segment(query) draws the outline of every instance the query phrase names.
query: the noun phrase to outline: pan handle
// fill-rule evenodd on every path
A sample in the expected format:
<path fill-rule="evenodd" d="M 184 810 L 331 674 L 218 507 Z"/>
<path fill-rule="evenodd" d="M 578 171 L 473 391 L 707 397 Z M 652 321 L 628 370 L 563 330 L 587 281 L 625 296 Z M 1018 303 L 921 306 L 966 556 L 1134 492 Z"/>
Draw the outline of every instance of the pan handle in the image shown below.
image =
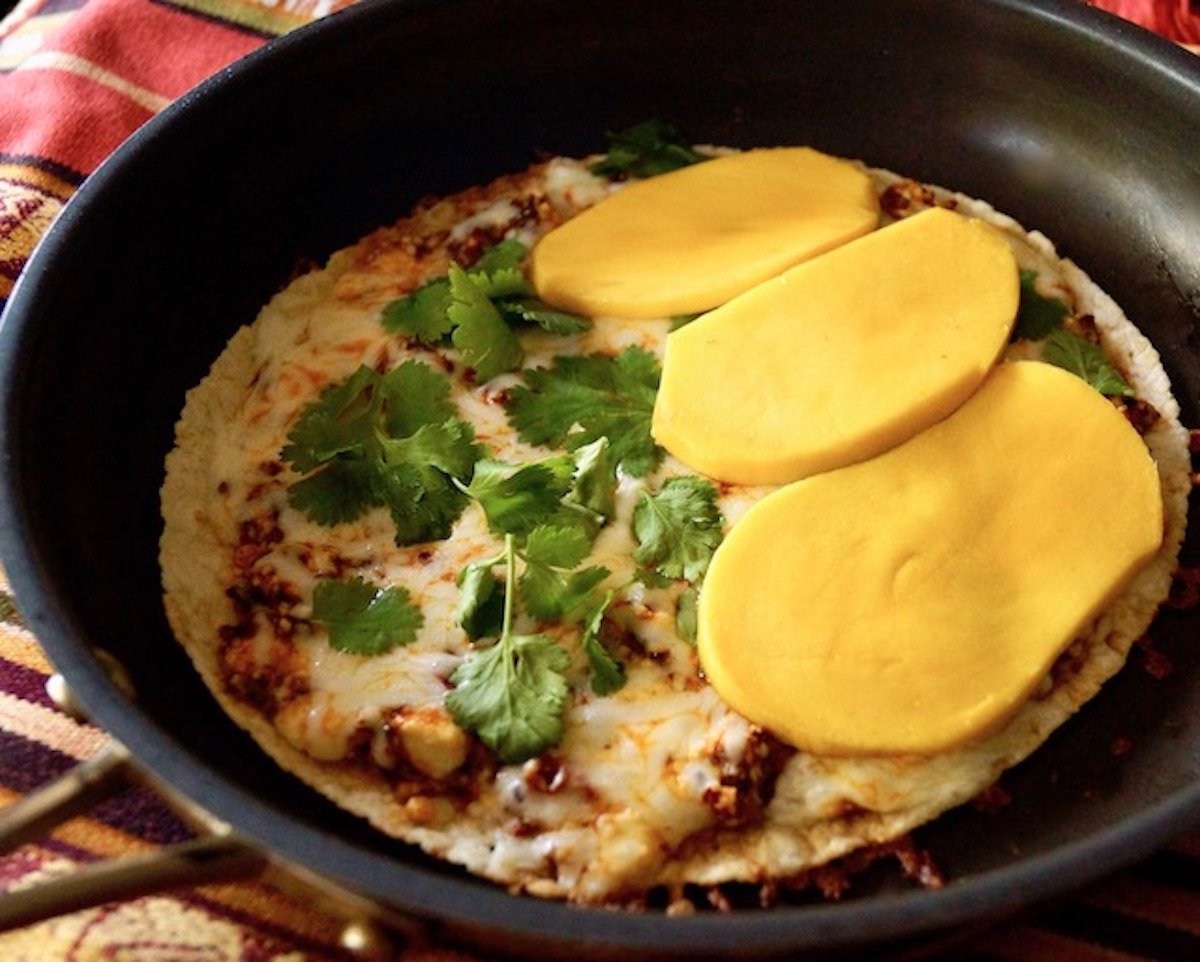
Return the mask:
<path fill-rule="evenodd" d="M 282 891 L 316 905 L 343 922 L 339 945 L 360 960 L 390 959 L 401 944 L 427 943 L 429 935 L 426 924 L 378 905 L 334 883 L 268 855 L 188 799 L 149 778 L 134 765 L 128 749 L 113 739 L 95 756 L 68 771 L 55 780 L 0 811 L 0 855 L 46 834 L 58 825 L 91 809 L 98 803 L 135 784 L 149 784 L 197 834 L 198 838 L 151 852 L 88 865 L 66 876 L 0 895 L 0 933 L 73 911 L 180 888 L 258 878 Z M 55 701 L 70 714 L 80 715 L 60 675 L 54 675 L 46 687 Z"/>

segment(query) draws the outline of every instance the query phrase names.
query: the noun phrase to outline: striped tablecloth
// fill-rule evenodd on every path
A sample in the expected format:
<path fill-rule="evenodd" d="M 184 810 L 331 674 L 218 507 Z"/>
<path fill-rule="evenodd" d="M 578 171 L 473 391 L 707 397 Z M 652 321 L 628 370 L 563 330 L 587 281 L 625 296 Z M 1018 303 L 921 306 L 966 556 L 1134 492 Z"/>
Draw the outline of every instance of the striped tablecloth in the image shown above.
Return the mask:
<path fill-rule="evenodd" d="M 0 300 L 7 297 L 34 244 L 84 178 L 136 128 L 206 76 L 288 30 L 334 11 L 354 0 L 21 0 L 0 23 Z M 205 886 L 180 894 L 153 896 L 70 915 L 0 936 L 2 962 L 286 962 L 345 959 L 338 945 L 340 924 L 262 883 Z M 1002 927 L 940 958 L 944 962 L 1200 962 L 1200 836 L 1192 836 L 1051 910 Z M 62 714 L 44 693 L 50 665 L 24 624 L 0 575 L 0 804 L 10 803 L 103 747 L 105 733 Z M 0 891 L 55 876 L 98 860 L 150 850 L 189 838 L 188 829 L 148 789 L 130 789 L 45 839 L 0 859 Z M 1187 44 L 1200 44 L 1200 5 L 1191 0 L 1104 0 L 1100 5 Z M 449 949 L 421 948 L 400 953 L 403 962 L 468 959 Z"/>

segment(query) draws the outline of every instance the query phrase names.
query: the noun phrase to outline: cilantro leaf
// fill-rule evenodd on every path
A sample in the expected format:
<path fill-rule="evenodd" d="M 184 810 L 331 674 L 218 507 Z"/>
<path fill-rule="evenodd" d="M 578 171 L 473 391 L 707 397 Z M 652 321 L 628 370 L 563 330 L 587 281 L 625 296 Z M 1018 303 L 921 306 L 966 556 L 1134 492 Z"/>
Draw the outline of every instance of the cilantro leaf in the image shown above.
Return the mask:
<path fill-rule="evenodd" d="M 477 463 L 470 484 L 461 488 L 465 494 L 479 503 L 488 519 L 489 527 L 493 532 L 525 536 L 540 524 L 548 522 L 562 511 L 562 500 L 571 490 L 574 462 L 569 456 L 555 456 L 519 467 L 500 461 L 482 460 Z"/>
<path fill-rule="evenodd" d="M 372 369 L 362 366 L 343 382 L 325 388 L 314 402 L 307 406 L 288 436 L 288 443 L 280 454 L 299 472 L 306 472 L 344 452 L 355 449 L 371 436 L 377 411 L 375 393 L 378 377 Z"/>
<path fill-rule="evenodd" d="M 1017 319 L 1012 332 L 1011 339 L 1041 340 L 1057 329 L 1061 328 L 1062 322 L 1069 312 L 1068 306 L 1058 299 L 1046 298 L 1038 293 L 1035 286 L 1037 271 L 1023 270 L 1020 273 L 1020 295 Z"/>
<path fill-rule="evenodd" d="M 590 319 L 556 310 L 537 299 L 521 268 L 521 264 L 528 251 L 524 244 L 514 239 L 506 239 L 485 251 L 472 269 L 466 272 L 471 281 L 491 300 L 506 322 L 510 324 L 530 323 L 556 334 L 574 334 L 590 329 L 592 325 Z"/>
<path fill-rule="evenodd" d="M 650 426 L 661 370 L 656 357 L 639 347 L 628 347 L 615 357 L 602 354 L 583 356 L 559 356 L 550 368 L 538 368 L 524 372 L 525 384 L 509 391 L 508 415 L 522 440 L 533 444 L 576 449 L 607 436 L 613 460 L 631 475 L 642 476 L 656 469 L 664 454 L 651 437 Z"/>
<path fill-rule="evenodd" d="M 492 559 L 469 563 L 460 573 L 457 579 L 460 594 L 456 614 L 456 621 L 472 641 L 485 637 L 498 636 L 503 629 L 504 592 L 502 591 L 492 569 L 501 559 Z"/>
<path fill-rule="evenodd" d="M 383 502 L 389 509 L 395 529 L 395 540 L 399 546 L 446 539 L 451 533 L 453 525 L 466 506 L 467 500 L 451 478 L 432 466 L 405 462 L 381 472 L 379 479 Z"/>
<path fill-rule="evenodd" d="M 612 519 L 616 509 L 616 467 L 611 455 L 611 449 L 607 437 L 601 437 L 588 444 L 577 448 L 575 454 L 576 470 L 570 499 L 593 512 L 604 522 Z"/>
<path fill-rule="evenodd" d="M 561 740 L 564 729 L 563 717 L 569 690 L 564 674 L 570 663 L 570 655 L 549 637 L 542 635 L 505 635 L 492 647 L 472 652 L 450 676 L 454 689 L 446 695 L 445 706 L 457 724 L 473 732 L 506 763 L 518 763 L 534 757 Z"/>
<path fill-rule="evenodd" d="M 572 314 L 554 309 L 535 298 L 500 299 L 494 303 L 507 323 L 528 323 L 535 324 L 550 333 L 564 335 L 581 333 L 592 328 L 593 322 L 587 317 Z"/>
<path fill-rule="evenodd" d="M 667 578 L 696 581 L 703 576 L 714 552 L 722 539 L 722 518 L 717 502 L 717 491 L 711 482 L 694 476 L 667 479 L 656 494 L 643 493 L 633 513 L 633 530 L 639 544 L 633 553 L 633 560 Z"/>
<path fill-rule="evenodd" d="M 384 504 L 376 468 L 365 460 L 332 460 L 324 469 L 297 481 L 288 490 L 289 503 L 316 523 L 328 527 L 353 521 L 372 508 Z"/>
<path fill-rule="evenodd" d="M 588 619 L 581 641 L 581 647 L 588 661 L 593 691 L 600 696 L 611 694 L 623 687 L 627 681 L 624 667 L 603 644 L 599 637 L 604 616 L 612 600 L 613 595 L 610 591 L 602 602 L 592 613 Z"/>
<path fill-rule="evenodd" d="M 474 370 L 479 381 L 486 382 L 499 374 L 519 368 L 525 354 L 516 335 L 506 323 L 483 289 L 464 271 L 456 265 L 451 265 L 449 274 L 450 302 L 447 313 L 454 326 L 452 342 L 462 354 L 464 363 Z"/>
<path fill-rule="evenodd" d="M 409 463 L 434 467 L 450 477 L 462 479 L 470 474 L 477 458 L 473 427 L 469 423 L 453 417 L 440 424 L 424 424 L 410 436 L 398 439 L 385 439 L 381 441 L 384 458 L 389 464 Z"/>
<path fill-rule="evenodd" d="M 525 245 L 514 239 L 505 239 L 484 251 L 467 274 L 480 290 L 490 299 L 532 295 L 533 291 L 523 273 L 520 265 L 528 251 Z"/>
<path fill-rule="evenodd" d="M 413 359 L 384 376 L 364 366 L 342 383 L 328 389 L 303 411 L 281 454 L 303 477 L 288 490 L 289 503 L 316 523 L 329 526 L 352 521 L 374 507 L 387 507 L 395 524 L 398 545 L 445 538 L 467 501 L 454 482 L 469 476 L 480 452 L 471 425 L 455 417 L 445 376 Z"/>
<path fill-rule="evenodd" d="M 523 608 L 533 617 L 543 621 L 575 621 L 581 617 L 591 598 L 592 593 L 611 573 L 603 567 L 593 566 L 566 575 L 547 564 L 527 561 L 525 569 L 518 583 Z"/>
<path fill-rule="evenodd" d="M 591 166 L 591 172 L 599 176 L 615 177 L 624 176 L 647 177 L 688 166 L 704 160 L 703 156 L 695 152 L 674 126 L 652 119 L 638 124 L 616 133 L 608 133 L 609 143 L 607 157 Z"/>
<path fill-rule="evenodd" d="M 541 524 L 530 531 L 521 553 L 526 560 L 533 563 L 539 563 L 561 568 L 572 568 L 579 564 L 588 554 L 591 546 L 590 540 L 584 532 L 578 528 L 549 524 Z"/>
<path fill-rule="evenodd" d="M 410 358 L 378 379 L 379 389 L 383 396 L 386 418 L 386 430 L 391 437 L 400 438 L 409 436 L 425 425 L 440 425 L 456 415 L 454 404 L 449 400 L 450 384 L 446 376 L 429 365 Z"/>
<path fill-rule="evenodd" d="M 378 655 L 412 642 L 424 621 L 422 611 L 411 602 L 409 592 L 403 587 L 380 588 L 358 577 L 343 581 L 321 580 L 316 586 L 313 597 L 312 619 L 328 628 L 330 645 L 340 651 L 361 655 Z"/>
<path fill-rule="evenodd" d="M 677 600 L 675 623 L 675 629 L 678 636 L 683 640 L 694 645 L 696 641 L 698 622 L 697 624 L 698 612 L 697 608 L 698 600 L 698 593 L 694 587 L 689 586 L 679 596 Z"/>
<path fill-rule="evenodd" d="M 1044 361 L 1074 373 L 1102 394 L 1109 396 L 1132 396 L 1134 392 L 1122 376 L 1110 363 L 1099 346 L 1091 343 L 1078 335 L 1064 329 L 1053 332 L 1045 339 L 1042 357 Z"/>
<path fill-rule="evenodd" d="M 414 337 L 428 345 L 438 344 L 449 333 L 453 325 L 447 313 L 450 303 L 450 284 L 445 278 L 439 278 L 423 285 L 408 295 L 389 302 L 383 309 L 382 322 L 385 329 L 390 333 Z"/>
<path fill-rule="evenodd" d="M 479 381 L 487 381 L 502 373 L 518 369 L 525 355 L 512 324 L 535 324 L 554 334 L 574 334 L 591 328 L 591 320 L 550 308 L 536 297 L 520 265 L 529 250 L 516 239 L 507 239 L 485 250 L 470 270 L 451 263 L 447 277 L 428 282 L 410 294 L 385 304 L 381 318 L 384 328 L 391 333 L 414 337 L 428 345 L 442 343 L 448 337 L 461 354 L 463 363 L 474 371 Z"/>

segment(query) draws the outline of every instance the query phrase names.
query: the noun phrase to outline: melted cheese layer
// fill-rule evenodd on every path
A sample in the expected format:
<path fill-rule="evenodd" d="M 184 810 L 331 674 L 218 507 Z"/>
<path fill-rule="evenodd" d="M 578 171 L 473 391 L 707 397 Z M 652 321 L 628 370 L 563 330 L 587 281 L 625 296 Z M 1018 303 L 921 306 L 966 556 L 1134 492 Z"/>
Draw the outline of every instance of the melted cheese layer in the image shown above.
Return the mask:
<path fill-rule="evenodd" d="M 203 442 L 171 457 L 167 485 L 181 484 L 179 464 L 202 474 L 203 505 L 165 506 L 164 566 L 172 624 L 191 649 L 226 659 L 213 690 L 275 757 L 384 829 L 486 876 L 540 894 L 593 902 L 635 899 L 655 886 L 788 877 L 861 845 L 890 838 L 976 793 L 1027 752 L 1086 696 L 1066 684 L 1021 712 L 1007 729 L 985 742 L 916 763 L 897 757 L 835 759 L 802 753 L 774 755 L 770 737 L 721 702 L 699 674 L 695 651 L 674 630 L 678 588 L 652 588 L 633 582 L 631 515 L 640 491 L 690 471 L 669 457 L 652 478 L 621 478 L 616 516 L 584 563 L 608 567 L 629 682 L 612 697 L 593 695 L 573 630 L 549 629 L 574 656 L 565 740 L 543 759 L 501 767 L 466 752 L 454 773 L 434 775 L 420 767 L 430 748 L 454 743 L 442 708 L 449 677 L 471 647 L 455 622 L 455 578 L 464 565 L 500 550 L 477 507 L 468 507 L 445 542 L 398 548 L 385 510 L 333 528 L 318 526 L 287 504 L 287 486 L 297 478 L 279 462 L 279 451 L 305 405 L 363 364 L 388 369 L 411 357 L 452 373 L 452 401 L 494 456 L 517 463 L 552 453 L 520 441 L 504 416 L 503 397 L 515 374 L 478 386 L 463 377 L 452 356 L 389 336 L 378 321 L 384 303 L 445 272 L 454 245 L 507 234 L 527 241 L 618 189 L 590 175 L 581 162 L 557 160 L 492 185 L 423 207 L 400 227 L 381 230 L 287 287 L 235 341 L 229 362 L 245 375 L 221 396 L 198 395 L 195 409 L 216 412 Z M 1146 440 L 1161 459 L 1177 449 L 1180 430 L 1168 387 L 1123 318 L 1043 240 L 968 199 L 941 194 L 939 200 L 999 225 L 1022 267 L 1039 270 L 1040 283 L 1096 313 L 1102 332 L 1123 352 L 1135 387 L 1165 416 Z M 367 660 L 331 650 L 321 628 L 305 625 L 317 579 L 346 574 L 406 587 L 423 610 L 425 622 L 413 644 Z M 547 366 L 562 353 L 616 352 L 634 343 L 662 358 L 670 322 L 603 317 L 586 333 L 563 338 L 534 330 L 521 335 L 529 366 Z M 1144 628 L 1144 597 L 1160 597 L 1173 562 L 1169 550 L 1097 624 L 1087 651 L 1107 674 L 1119 667 L 1123 647 Z M 257 612 L 245 627 L 251 637 L 226 639 L 217 631 L 239 617 L 225 590 L 239 578 L 295 592 L 288 625 Z M 181 616 L 194 602 L 174 573 L 200 531 L 224 545 L 224 557 L 202 560 L 214 589 L 202 607 L 217 623 Z M 730 529 L 770 488 L 722 485 L 720 505 Z M 246 528 L 277 527 L 279 539 L 257 539 L 248 565 L 241 556 Z M 275 680 L 266 702 L 240 682 L 244 675 Z M 876 172 L 871 179 L 880 194 L 899 179 Z M 536 224 L 522 219 L 529 208 L 542 211 Z M 1167 542 L 1178 546 L 1181 524 Z"/>

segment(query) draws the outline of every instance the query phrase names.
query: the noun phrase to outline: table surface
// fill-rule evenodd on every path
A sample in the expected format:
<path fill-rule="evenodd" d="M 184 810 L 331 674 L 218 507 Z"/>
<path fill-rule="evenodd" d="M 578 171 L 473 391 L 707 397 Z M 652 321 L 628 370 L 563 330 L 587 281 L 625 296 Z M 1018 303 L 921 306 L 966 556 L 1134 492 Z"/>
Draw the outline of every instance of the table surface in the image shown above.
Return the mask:
<path fill-rule="evenodd" d="M 7 297 L 33 245 L 86 175 L 132 131 L 204 77 L 276 36 L 353 2 L 342 0 L 22 0 L 0 23 L 0 300 Z M 0 959 L 21 962 L 72 960 L 262 962 L 345 959 L 338 947 L 341 923 L 262 883 L 248 882 L 214 885 L 91 909 L 0 935 Z M 936 958 L 942 962 L 1197 962 L 1200 958 L 1200 839 L 1200 834 L 1183 838 L 1150 858 L 1054 906 L 998 928 Z M 0 574 L 0 805 L 11 803 L 105 746 L 106 734 L 59 711 L 44 691 L 51 667 L 21 618 Z M 55 831 L 50 837 L 0 858 L 0 891 L 38 882 L 104 859 L 147 852 L 189 838 L 189 832 L 167 805 L 147 788 L 130 789 Z M 1186 0 L 1104 0 L 1103 6 L 1184 42 L 1200 43 L 1200 13 Z M 406 962 L 471 959 L 447 947 L 397 950 Z M 172 55 L 148 57 L 150 49 Z"/>

